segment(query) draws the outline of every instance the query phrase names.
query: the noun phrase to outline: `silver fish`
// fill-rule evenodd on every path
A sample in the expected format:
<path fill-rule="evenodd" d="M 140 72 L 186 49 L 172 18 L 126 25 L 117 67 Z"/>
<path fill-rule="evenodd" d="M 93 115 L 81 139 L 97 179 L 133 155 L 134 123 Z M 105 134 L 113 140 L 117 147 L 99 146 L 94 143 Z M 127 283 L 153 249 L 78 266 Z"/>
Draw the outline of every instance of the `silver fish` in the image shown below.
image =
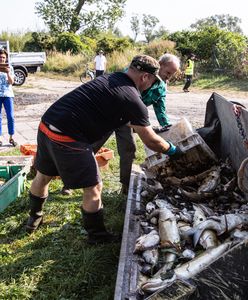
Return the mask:
<path fill-rule="evenodd" d="M 175 215 L 170 210 L 166 208 L 163 208 L 159 210 L 159 231 L 161 248 L 175 248 L 174 252 L 172 251 L 163 253 L 163 257 L 162 257 L 164 264 L 164 265 L 160 271 L 153 276 L 157 278 L 160 274 L 160 272 L 166 272 L 172 268 L 174 264 L 177 257 L 177 253 L 180 248 L 180 237 Z"/>
<path fill-rule="evenodd" d="M 195 227 L 191 232 L 193 232 L 194 236 L 193 241 L 194 239 L 194 244 L 195 246 L 198 242 L 201 236 L 203 231 L 207 229 L 214 230 L 217 234 L 218 236 L 226 232 L 229 232 L 241 225 L 245 225 L 248 224 L 248 214 L 228 214 L 217 217 L 217 216 L 210 217 Z"/>
<path fill-rule="evenodd" d="M 211 248 L 212 247 L 216 247 L 218 244 L 218 240 L 216 234 L 213 230 L 207 229 L 203 231 L 201 237 L 200 235 L 199 241 L 200 245 L 205 249 Z M 206 220 L 205 214 L 204 213 L 200 207 L 196 205 L 193 205 L 195 212 L 194 216 L 193 225 L 195 227 L 202 223 L 202 222 Z"/>
<path fill-rule="evenodd" d="M 133 253 L 135 254 L 146 250 L 152 248 L 153 248 L 159 244 L 160 240 L 160 238 L 158 233 L 156 230 L 152 230 L 149 234 L 146 234 L 139 237 L 136 241 L 135 248 Z"/>
<path fill-rule="evenodd" d="M 216 188 L 220 181 L 220 168 L 216 168 L 216 169 L 211 171 L 209 174 L 204 180 L 201 185 L 198 189 L 197 193 L 208 193 L 213 192 Z"/>
<path fill-rule="evenodd" d="M 165 248 L 168 247 L 173 247 L 178 248 L 180 245 L 180 237 L 178 229 L 175 215 L 170 210 L 166 208 L 162 208 L 159 212 L 159 233 L 161 241 L 161 247 Z"/>
<path fill-rule="evenodd" d="M 202 193 L 194 192 L 189 192 L 181 188 L 180 189 L 179 187 L 178 192 L 181 194 L 185 196 L 191 200 L 198 201 L 203 201 L 207 198 L 211 198 L 215 195 L 211 192 L 200 192 Z"/>
<path fill-rule="evenodd" d="M 226 242 L 214 248 L 211 248 L 207 250 L 200 255 L 196 257 L 192 260 L 174 269 L 174 274 L 172 278 L 164 280 L 162 278 L 163 273 L 161 273 L 161 276 L 157 278 L 153 278 L 149 279 L 143 285 L 142 283 L 141 289 L 145 292 L 151 293 L 156 291 L 161 288 L 165 288 L 169 286 L 173 282 L 177 279 L 187 280 L 195 276 L 208 266 L 219 257 L 234 245 L 236 243 L 230 242 Z"/>
<path fill-rule="evenodd" d="M 236 229 L 232 231 L 230 236 L 235 239 L 241 240 L 245 240 L 248 239 L 248 231 L 243 230 L 245 231 L 243 231 L 239 229 Z"/>
<path fill-rule="evenodd" d="M 150 213 L 154 210 L 156 209 L 156 205 L 152 202 L 148 202 L 146 205 L 146 210 L 149 214 Z"/>
<path fill-rule="evenodd" d="M 142 256 L 146 263 L 151 264 L 149 265 L 155 266 L 157 264 L 159 256 L 158 251 L 158 249 L 156 248 L 152 248 L 154 249 L 149 249 L 144 251 L 142 254 Z"/>

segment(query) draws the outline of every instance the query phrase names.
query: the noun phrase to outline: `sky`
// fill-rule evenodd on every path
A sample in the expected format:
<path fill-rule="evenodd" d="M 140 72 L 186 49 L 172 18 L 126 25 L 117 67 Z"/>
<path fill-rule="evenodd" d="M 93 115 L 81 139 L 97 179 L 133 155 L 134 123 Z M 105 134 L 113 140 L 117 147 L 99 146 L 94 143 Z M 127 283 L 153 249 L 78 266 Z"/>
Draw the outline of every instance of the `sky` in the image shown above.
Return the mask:
<path fill-rule="evenodd" d="M 179 30 L 189 29 L 191 24 L 196 22 L 197 20 L 209 17 L 218 14 L 228 14 L 232 16 L 240 18 L 242 21 L 240 25 L 245 35 L 248 35 L 248 20 L 246 4 L 247 0 L 237 0 L 233 1 L 221 0 L 172 0 L 168 1 L 164 0 L 127 0 L 125 8 L 126 15 L 124 19 L 118 23 L 118 27 L 124 35 L 129 35 L 133 38 L 133 34 L 130 27 L 130 18 L 136 13 L 141 19 L 143 14 L 149 14 L 158 18 L 159 22 L 158 26 L 164 26 L 169 32 L 173 32 Z M 39 31 L 45 28 L 43 22 L 35 13 L 34 7 L 37 0 L 1 0 L 1 5 L 0 32 L 4 31 L 19 32 L 25 32 L 29 30 L 35 31 Z"/>

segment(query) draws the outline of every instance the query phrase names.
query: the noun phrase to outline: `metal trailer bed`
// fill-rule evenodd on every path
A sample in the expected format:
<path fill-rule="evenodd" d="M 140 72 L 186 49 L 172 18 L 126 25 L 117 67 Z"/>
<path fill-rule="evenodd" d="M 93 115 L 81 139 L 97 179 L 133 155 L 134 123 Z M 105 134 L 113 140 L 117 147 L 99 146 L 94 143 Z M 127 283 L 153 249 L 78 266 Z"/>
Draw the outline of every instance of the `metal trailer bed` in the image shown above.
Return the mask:
<path fill-rule="evenodd" d="M 162 289 L 147 297 L 146 299 L 200 299 L 204 300 L 213 299 L 232 299 L 243 300 L 248 299 L 248 239 L 238 244 L 212 263 L 205 269 L 194 277 L 190 282 L 176 281 L 169 287 Z M 137 288 L 139 273 L 138 258 L 133 252 L 136 239 L 140 236 L 140 232 L 139 217 L 133 213 L 141 207 L 141 199 L 140 194 L 142 186 L 142 178 L 144 175 L 140 168 L 133 167 L 130 182 L 129 194 L 128 194 L 122 242 L 119 261 L 114 300 L 138 299 L 137 294 Z M 207 103 L 205 122 L 205 128 L 211 127 L 216 120 L 219 119 L 218 131 L 215 138 L 208 143 L 214 142 L 215 153 L 219 153 L 222 158 L 229 156 L 236 171 L 237 171 L 241 163 L 248 155 L 248 149 L 243 145 L 236 119 L 232 109 L 233 104 L 214 92 Z M 240 118 L 245 130 L 248 130 L 248 112 L 243 110 Z M 246 178 L 248 177 L 246 172 Z"/>

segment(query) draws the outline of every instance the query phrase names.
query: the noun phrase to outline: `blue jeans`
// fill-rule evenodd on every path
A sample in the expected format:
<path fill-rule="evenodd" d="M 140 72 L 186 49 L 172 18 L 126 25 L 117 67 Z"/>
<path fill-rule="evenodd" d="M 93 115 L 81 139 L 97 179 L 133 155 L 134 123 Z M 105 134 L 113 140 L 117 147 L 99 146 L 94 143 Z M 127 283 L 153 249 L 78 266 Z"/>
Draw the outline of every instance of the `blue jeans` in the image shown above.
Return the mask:
<path fill-rule="evenodd" d="M 2 134 L 2 106 L 4 106 L 7 118 L 8 130 L 9 135 L 13 135 L 14 133 L 14 107 L 13 103 L 14 97 L 0 97 L 0 137 Z"/>

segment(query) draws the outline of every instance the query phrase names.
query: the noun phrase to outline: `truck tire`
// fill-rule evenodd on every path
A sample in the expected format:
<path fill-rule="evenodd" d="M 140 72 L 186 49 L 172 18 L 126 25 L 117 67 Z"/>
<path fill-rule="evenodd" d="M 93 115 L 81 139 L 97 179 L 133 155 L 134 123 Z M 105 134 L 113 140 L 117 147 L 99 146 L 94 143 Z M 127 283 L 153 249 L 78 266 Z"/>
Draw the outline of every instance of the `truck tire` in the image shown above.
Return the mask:
<path fill-rule="evenodd" d="M 24 85 L 24 83 L 26 79 L 26 75 L 24 71 L 20 69 L 15 69 L 14 72 L 15 76 L 14 81 L 14 85 L 19 86 L 21 86 L 23 83 Z"/>

